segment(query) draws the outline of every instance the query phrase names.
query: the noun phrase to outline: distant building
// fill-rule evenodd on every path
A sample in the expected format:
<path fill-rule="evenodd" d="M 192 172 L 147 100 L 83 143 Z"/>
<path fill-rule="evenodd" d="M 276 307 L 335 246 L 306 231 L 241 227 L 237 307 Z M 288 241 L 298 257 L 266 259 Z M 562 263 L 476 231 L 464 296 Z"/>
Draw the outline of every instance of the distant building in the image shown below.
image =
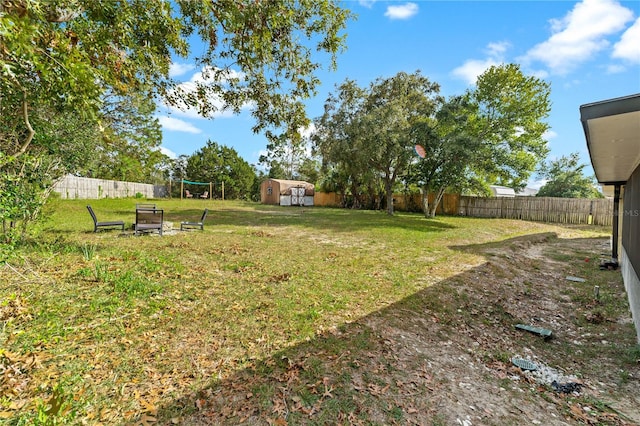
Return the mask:
<path fill-rule="evenodd" d="M 505 197 L 512 198 L 516 196 L 515 190 L 512 188 L 501 186 L 495 185 L 491 185 L 490 187 L 492 194 L 492 196 L 497 197 Z"/>
<path fill-rule="evenodd" d="M 266 204 L 289 206 L 314 206 L 314 185 L 308 182 L 302 181 L 275 179 L 268 179 L 262 182 L 260 191 L 261 195 L 261 203 Z"/>
<path fill-rule="evenodd" d="M 491 192 L 493 197 L 503 197 L 512 198 L 518 196 L 536 196 L 539 190 L 532 188 L 525 188 L 519 191 L 517 191 L 512 188 L 496 185 L 490 185 Z"/>

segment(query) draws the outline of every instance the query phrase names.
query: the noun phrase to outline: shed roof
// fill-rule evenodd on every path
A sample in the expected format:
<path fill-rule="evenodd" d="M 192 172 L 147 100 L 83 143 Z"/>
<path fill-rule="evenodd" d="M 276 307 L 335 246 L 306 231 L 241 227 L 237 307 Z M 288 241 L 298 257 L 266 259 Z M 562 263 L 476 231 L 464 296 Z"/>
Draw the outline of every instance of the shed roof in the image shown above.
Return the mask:
<path fill-rule="evenodd" d="M 512 188 L 501 186 L 495 185 L 491 185 L 490 187 L 494 193 L 496 197 L 515 197 L 515 190 Z"/>
<path fill-rule="evenodd" d="M 314 190 L 315 186 L 311 183 L 305 181 L 293 180 L 273 179 L 271 178 L 266 181 L 272 181 L 277 182 L 280 186 L 280 193 L 285 194 L 290 188 L 297 187 L 302 187 L 309 191 L 312 191 Z M 312 196 L 313 192 L 311 192 Z"/>
<path fill-rule="evenodd" d="M 640 164 L 640 93 L 633 95 L 601 101 L 580 106 L 581 119 L 592 163 L 598 182 L 605 184 L 616 184 L 625 183 Z"/>

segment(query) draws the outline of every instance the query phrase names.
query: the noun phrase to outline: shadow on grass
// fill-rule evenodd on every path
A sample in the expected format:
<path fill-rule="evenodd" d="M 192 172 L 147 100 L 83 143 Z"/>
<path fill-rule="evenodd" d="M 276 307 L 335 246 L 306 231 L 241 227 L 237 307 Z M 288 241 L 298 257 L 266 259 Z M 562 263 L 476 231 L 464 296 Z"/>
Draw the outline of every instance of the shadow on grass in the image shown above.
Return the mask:
<path fill-rule="evenodd" d="M 517 384 L 506 377 L 518 374 L 509 363 L 511 355 L 528 353 L 583 377 L 604 380 L 597 374 L 620 369 L 620 350 L 635 343 L 635 334 L 629 325 L 606 321 L 583 328 L 581 333 L 607 333 L 608 339 L 617 338 L 617 346 L 603 347 L 598 338 L 575 343 L 577 313 L 589 308 L 567 299 L 562 292 L 567 286 L 574 286 L 571 291 L 582 291 L 578 284 L 569 283 L 559 286 L 551 282 L 551 267 L 528 259 L 520 253 L 525 248 L 544 243 L 563 245 L 563 250 L 573 249 L 552 233 L 541 233 L 497 242 L 454 247 L 462 252 L 485 253 L 497 249 L 509 249 L 515 256 L 503 262 L 492 257 L 485 263 L 430 286 L 396 303 L 262 359 L 244 360 L 242 366 L 226 359 L 229 374 L 153 412 L 158 424 L 221 425 L 370 424 L 458 424 L 467 414 L 474 424 L 529 424 L 533 421 L 548 424 L 545 420 L 564 419 L 566 414 L 551 390 L 533 386 L 528 394 L 506 391 L 503 387 L 528 386 L 525 380 Z M 554 327 L 554 340 L 546 341 L 514 329 L 516 323 L 536 321 L 538 326 Z M 602 284 L 602 291 L 621 296 L 621 282 L 592 267 L 592 279 Z M 596 421 L 607 409 L 602 407 L 589 413 Z M 639 368 L 625 365 L 636 374 Z M 555 265 L 561 275 L 564 267 Z"/>
<path fill-rule="evenodd" d="M 515 250 L 525 248 L 534 244 L 537 244 L 551 242 L 557 239 L 557 233 L 553 232 L 546 232 L 521 236 L 503 240 L 501 241 L 494 241 L 486 243 L 464 245 L 460 246 L 449 246 L 450 249 L 467 253 L 484 254 L 492 249 L 509 247 Z"/>
<path fill-rule="evenodd" d="M 391 228 L 423 232 L 441 231 L 456 228 L 454 226 L 435 219 L 429 219 L 420 214 L 399 212 L 392 217 L 381 211 L 361 210 L 352 210 L 333 208 L 320 208 L 260 206 L 253 210 L 229 209 L 217 210 L 212 213 L 214 224 L 226 225 L 263 226 L 280 227 L 289 226 L 293 224 L 309 228 L 326 229 L 342 232 L 349 232 L 362 229 Z"/>

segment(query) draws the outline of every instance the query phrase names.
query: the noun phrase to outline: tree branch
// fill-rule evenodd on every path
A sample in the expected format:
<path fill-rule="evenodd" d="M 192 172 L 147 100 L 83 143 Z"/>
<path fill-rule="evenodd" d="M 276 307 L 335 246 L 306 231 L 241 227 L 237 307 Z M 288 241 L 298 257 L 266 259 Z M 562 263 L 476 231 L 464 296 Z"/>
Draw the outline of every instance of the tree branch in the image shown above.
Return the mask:
<path fill-rule="evenodd" d="M 28 135 L 26 140 L 20 148 L 13 156 L 17 157 L 25 153 L 33 138 L 35 134 L 35 132 L 30 123 L 29 119 L 27 97 L 27 93 L 26 89 L 23 89 L 23 93 L 22 110 L 24 121 L 28 131 Z"/>

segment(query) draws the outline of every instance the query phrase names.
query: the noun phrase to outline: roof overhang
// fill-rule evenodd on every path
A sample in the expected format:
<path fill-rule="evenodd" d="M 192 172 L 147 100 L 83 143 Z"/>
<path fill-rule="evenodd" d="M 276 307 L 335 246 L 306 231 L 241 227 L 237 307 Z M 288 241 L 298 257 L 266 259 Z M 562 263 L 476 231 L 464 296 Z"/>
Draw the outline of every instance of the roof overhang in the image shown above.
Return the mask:
<path fill-rule="evenodd" d="M 633 95 L 587 104 L 580 106 L 581 119 L 594 171 L 598 182 L 609 185 L 624 184 L 630 177 L 633 172 L 640 164 L 640 93 Z"/>

